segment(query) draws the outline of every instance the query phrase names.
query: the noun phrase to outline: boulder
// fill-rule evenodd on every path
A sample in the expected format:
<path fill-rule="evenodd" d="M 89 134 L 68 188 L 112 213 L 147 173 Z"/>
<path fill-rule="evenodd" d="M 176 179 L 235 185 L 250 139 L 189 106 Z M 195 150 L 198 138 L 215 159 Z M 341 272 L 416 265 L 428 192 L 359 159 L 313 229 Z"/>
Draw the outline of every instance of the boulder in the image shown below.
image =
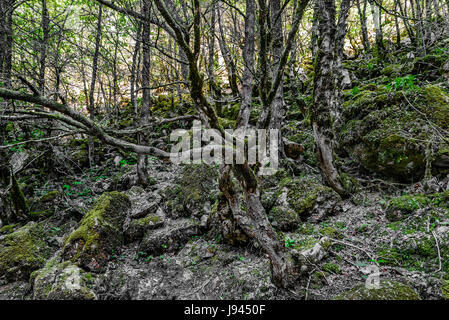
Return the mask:
<path fill-rule="evenodd" d="M 207 203 L 214 203 L 218 192 L 217 182 L 218 180 L 218 169 L 212 166 L 204 164 L 192 164 L 184 167 L 179 177 L 175 178 L 173 185 L 166 188 L 163 195 L 166 205 L 164 209 L 171 218 L 187 217 L 193 215 L 198 217 L 206 213 L 204 208 Z"/>
<path fill-rule="evenodd" d="M 90 271 L 95 272 L 102 272 L 104 269 L 112 252 L 123 244 L 123 226 L 127 213 L 131 206 L 129 198 L 125 195 L 119 192 L 114 191 L 103 194 L 96 202 L 93 208 L 83 217 L 78 228 L 65 240 L 63 250 L 63 258 L 68 261 L 69 260 Z"/>
<path fill-rule="evenodd" d="M 329 187 L 325 186 L 319 182 L 318 178 L 311 177 L 307 177 L 296 179 L 292 179 L 287 177 L 282 180 L 279 187 L 275 204 L 268 213 L 268 217 L 272 221 L 273 226 L 283 231 L 290 231 L 296 229 L 301 221 L 313 216 L 314 219 L 320 219 L 326 216 L 335 214 L 339 211 L 341 198 L 334 190 Z"/>
<path fill-rule="evenodd" d="M 92 300 L 96 299 L 96 295 L 91 288 L 93 284 L 93 276 L 89 273 L 85 272 L 76 265 L 68 261 L 57 263 L 54 259 L 49 261 L 45 267 L 32 273 L 30 281 L 33 286 L 33 299 L 38 300 Z"/>
<path fill-rule="evenodd" d="M 343 104 L 343 112 L 344 124 L 339 134 L 339 146 L 366 169 L 406 182 L 419 180 L 423 175 L 426 167 L 426 154 L 430 151 L 435 155 L 432 160 L 434 171 L 440 170 L 448 162 L 444 159 L 449 153 L 444 150 L 448 149 L 442 139 L 433 139 L 437 136 L 435 130 L 445 131 L 449 129 L 449 93 L 436 85 L 428 85 L 424 87 L 406 91 L 394 91 L 381 86 L 373 86 L 364 88 Z M 427 143 L 431 138 L 434 142 L 430 150 Z"/>
<path fill-rule="evenodd" d="M 154 213 L 150 213 L 142 218 L 136 219 L 130 219 L 125 223 L 124 228 L 124 237 L 125 243 L 130 243 L 134 241 L 143 239 L 144 235 L 150 230 L 159 228 L 164 225 L 164 214 L 160 208 Z"/>
<path fill-rule="evenodd" d="M 43 225 L 31 222 L 13 232 L 0 237 L 0 278 L 5 277 L 7 281 L 28 280 L 28 278 L 33 271 L 43 266 L 48 258 L 51 252 L 50 248 L 45 240 L 47 236 Z"/>

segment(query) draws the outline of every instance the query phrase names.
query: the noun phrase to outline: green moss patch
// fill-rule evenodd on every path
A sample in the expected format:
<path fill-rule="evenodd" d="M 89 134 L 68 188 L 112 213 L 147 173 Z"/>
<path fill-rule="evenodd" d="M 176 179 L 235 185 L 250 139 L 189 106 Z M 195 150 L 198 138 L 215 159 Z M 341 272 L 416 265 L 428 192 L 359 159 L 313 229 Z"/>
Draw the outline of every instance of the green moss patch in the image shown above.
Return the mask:
<path fill-rule="evenodd" d="M 22 279 L 27 280 L 31 272 L 39 268 L 44 265 L 45 261 L 50 256 L 50 249 L 45 240 L 48 236 L 42 225 L 31 222 L 26 225 L 11 233 L 0 237 L 0 277 L 4 276 L 9 280 L 14 281 Z"/>
<path fill-rule="evenodd" d="M 109 192 L 103 194 L 97 201 L 92 209 L 82 219 L 79 226 L 65 241 L 63 251 L 63 255 L 65 259 L 75 262 L 91 271 L 100 272 L 106 264 L 112 251 L 123 243 L 123 225 L 127 210 L 130 208 L 130 201 L 127 196 L 119 192 Z"/>

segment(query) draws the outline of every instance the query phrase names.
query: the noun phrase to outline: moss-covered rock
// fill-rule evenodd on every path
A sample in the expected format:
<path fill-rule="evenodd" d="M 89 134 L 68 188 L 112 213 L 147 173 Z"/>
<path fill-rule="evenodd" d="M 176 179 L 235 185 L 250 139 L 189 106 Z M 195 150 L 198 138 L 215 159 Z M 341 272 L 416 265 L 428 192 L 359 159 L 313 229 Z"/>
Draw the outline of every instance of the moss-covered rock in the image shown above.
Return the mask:
<path fill-rule="evenodd" d="M 211 209 L 211 213 L 208 218 L 208 237 L 214 239 L 218 239 L 233 246 L 237 246 L 246 244 L 250 238 L 246 234 L 239 226 L 237 222 L 234 218 L 226 198 L 222 193 L 219 193 L 217 201 L 213 205 Z"/>
<path fill-rule="evenodd" d="M 393 198 L 389 201 L 386 210 L 386 216 L 388 220 L 393 221 L 397 221 L 401 220 L 405 217 L 420 209 L 428 207 L 435 208 L 442 208 L 449 211 L 449 190 L 440 193 L 428 194 L 427 195 L 421 194 L 406 194 L 399 197 Z"/>
<path fill-rule="evenodd" d="M 343 105 L 343 114 L 345 122 L 339 134 L 339 144 L 349 155 L 360 163 L 367 169 L 405 181 L 420 179 L 424 173 L 426 165 L 427 142 L 430 138 L 435 141 L 432 152 L 436 155 L 432 161 L 437 170 L 440 162 L 444 167 L 445 162 L 441 160 L 445 155 L 439 151 L 447 147 L 444 142 L 433 138 L 435 134 L 434 130 L 429 124 L 430 120 L 436 127 L 446 131 L 449 127 L 449 93 L 439 87 L 432 85 L 428 85 L 421 88 L 405 91 L 386 90 L 384 85 L 380 91 L 365 90 L 350 98 Z"/>
<path fill-rule="evenodd" d="M 210 205 L 215 202 L 218 191 L 217 185 L 218 171 L 215 167 L 205 164 L 192 164 L 184 167 L 180 176 L 175 179 L 173 186 L 166 188 L 163 195 L 166 201 L 166 210 L 173 218 L 192 215 L 201 216 L 204 212 L 204 207 L 207 201 Z"/>
<path fill-rule="evenodd" d="M 274 227 L 282 231 L 289 231 L 297 229 L 301 221 L 300 217 L 295 211 L 288 207 L 279 206 L 275 206 L 270 210 L 269 214 L 269 218 L 273 226 Z"/>
<path fill-rule="evenodd" d="M 406 195 L 396 198 L 390 200 L 386 210 L 386 216 L 388 220 L 392 221 L 396 221 L 401 220 L 405 216 L 419 209 L 424 207 L 430 203 L 430 199 L 423 195 L 418 194 L 416 195 Z"/>
<path fill-rule="evenodd" d="M 47 235 L 42 225 L 32 222 L 18 229 L 13 232 L 0 237 L 0 277 L 4 276 L 8 281 L 27 280 L 31 272 L 43 266 L 50 253 L 50 249 L 46 241 Z"/>
<path fill-rule="evenodd" d="M 381 280 L 379 289 L 373 288 L 366 288 L 365 284 L 360 285 L 353 288 L 341 294 L 334 298 L 336 300 L 420 300 L 420 296 L 418 294 L 413 288 L 408 285 L 392 280 Z"/>
<path fill-rule="evenodd" d="M 144 236 L 147 231 L 158 228 L 163 226 L 164 220 L 161 215 L 153 214 L 148 214 L 147 216 L 139 219 L 133 219 L 125 224 L 124 229 L 124 237 L 125 243 L 129 243 L 137 240 L 141 240 Z"/>
<path fill-rule="evenodd" d="M 131 205 L 128 197 L 120 192 L 109 192 L 103 194 L 97 201 L 94 206 L 82 219 L 79 227 L 64 241 L 63 255 L 64 259 L 78 263 L 78 265 L 93 272 L 102 272 L 109 258 L 113 251 L 123 244 L 123 226 L 126 215 Z"/>
<path fill-rule="evenodd" d="M 318 179 L 311 177 L 295 179 L 286 178 L 281 181 L 275 205 L 270 211 L 268 215 L 270 220 L 276 223 L 280 229 L 287 231 L 298 227 L 299 222 L 312 215 L 318 218 L 322 218 L 327 215 L 335 214 L 338 210 L 338 204 L 341 199 L 339 195 L 332 189 L 320 183 Z"/>
<path fill-rule="evenodd" d="M 444 65 L 449 58 L 449 55 L 446 50 L 438 50 L 438 48 L 429 54 L 421 57 L 416 58 L 413 63 L 413 68 L 411 72 L 420 76 L 420 78 L 428 80 L 435 80 L 444 73 L 442 69 Z"/>
<path fill-rule="evenodd" d="M 36 300 L 93 300 L 97 298 L 92 288 L 93 284 L 93 277 L 91 274 L 84 271 L 74 264 L 68 261 L 60 263 L 58 263 L 54 258 L 47 263 L 45 267 L 32 273 L 30 281 L 33 286 L 33 298 Z"/>

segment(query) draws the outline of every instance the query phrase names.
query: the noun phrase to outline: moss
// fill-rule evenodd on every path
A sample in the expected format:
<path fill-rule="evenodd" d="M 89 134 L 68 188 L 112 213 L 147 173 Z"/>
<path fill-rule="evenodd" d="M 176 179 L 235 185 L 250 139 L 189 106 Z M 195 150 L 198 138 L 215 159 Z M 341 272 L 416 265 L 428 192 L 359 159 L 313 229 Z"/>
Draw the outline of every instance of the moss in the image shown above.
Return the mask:
<path fill-rule="evenodd" d="M 399 64 L 390 64 L 392 65 L 387 65 L 383 70 L 382 68 L 381 74 L 387 76 L 391 76 L 396 77 L 401 75 L 402 71 L 403 65 Z"/>
<path fill-rule="evenodd" d="M 449 94 L 441 88 L 435 85 L 429 85 L 420 89 L 418 99 L 421 101 L 426 102 L 419 105 L 421 111 L 424 112 L 431 119 L 440 127 L 444 129 L 449 129 Z"/>
<path fill-rule="evenodd" d="M 17 224 L 11 224 L 3 226 L 0 229 L 0 235 L 8 234 L 12 232 L 19 226 L 20 226 L 20 223 L 15 223 Z"/>
<path fill-rule="evenodd" d="M 439 262 L 437 247 L 433 236 L 429 235 L 423 235 L 421 232 L 416 234 L 408 234 L 406 237 L 398 239 L 393 242 L 393 247 L 386 245 L 378 249 L 377 254 L 381 263 L 387 265 L 405 268 L 412 271 L 416 270 L 419 271 L 430 272 L 438 268 Z M 447 256 L 449 252 L 445 244 L 445 240 L 440 239 L 440 253 L 442 257 Z M 447 272 L 449 268 L 447 264 L 443 260 L 443 271 Z"/>
<path fill-rule="evenodd" d="M 55 190 L 53 191 L 51 191 L 42 196 L 39 200 L 39 202 L 46 203 L 46 202 L 50 202 L 60 197 L 61 195 L 59 191 Z"/>
<path fill-rule="evenodd" d="M 417 292 L 411 287 L 402 283 L 392 280 L 382 280 L 379 289 L 369 289 L 363 284 L 345 292 L 341 294 L 334 298 L 334 300 L 419 300 L 420 298 Z"/>
<path fill-rule="evenodd" d="M 426 85 L 421 88 L 405 91 L 375 91 L 371 88 L 347 99 L 343 105 L 343 112 L 344 124 L 339 131 L 340 146 L 367 169 L 378 172 L 406 181 L 419 179 L 424 173 L 425 167 L 426 142 L 435 134 L 424 124 L 431 121 L 438 127 L 447 130 L 449 123 L 449 95 L 444 89 L 434 85 Z M 444 143 L 436 143 L 434 147 L 436 151 L 444 148 Z"/>
<path fill-rule="evenodd" d="M 148 215 L 147 217 L 136 220 L 135 223 L 140 226 L 146 226 L 150 224 L 156 224 L 162 221 L 162 219 L 158 216 L 152 215 Z"/>
<path fill-rule="evenodd" d="M 219 125 L 225 129 L 233 129 L 235 127 L 236 123 L 236 121 L 234 120 L 224 118 L 220 118 L 219 116 L 218 121 Z"/>
<path fill-rule="evenodd" d="M 277 206 L 278 207 L 273 207 L 270 211 L 268 216 L 270 220 L 273 224 L 273 226 L 283 231 L 290 231 L 296 229 L 300 223 L 300 219 L 298 214 L 294 211 L 290 209 Z"/>
<path fill-rule="evenodd" d="M 320 241 L 314 236 L 309 236 L 295 241 L 295 243 L 293 247 L 294 249 L 300 251 L 304 251 L 312 248 Z"/>
<path fill-rule="evenodd" d="M 121 244 L 123 240 L 122 228 L 126 212 L 131 205 L 128 197 L 122 193 L 114 191 L 103 194 L 96 202 L 94 206 L 82 219 L 78 228 L 65 240 L 63 249 L 65 258 L 79 262 L 93 271 L 99 271 L 103 267 L 107 260 L 113 249 Z M 94 266 L 90 265 L 90 261 L 94 261 Z"/>
<path fill-rule="evenodd" d="M 387 206 L 386 213 L 387 219 L 391 221 L 396 221 L 401 219 L 405 216 L 412 213 L 413 211 L 417 210 L 426 206 L 430 203 L 430 199 L 423 195 L 418 194 L 416 195 L 406 195 L 399 197 L 391 199 Z"/>
<path fill-rule="evenodd" d="M 320 232 L 324 235 L 334 239 L 342 239 L 343 237 L 342 233 L 338 230 L 334 228 L 327 226 L 328 227 L 324 227 Z"/>
<path fill-rule="evenodd" d="M 10 280 L 27 279 L 31 272 L 43 266 L 50 253 L 49 248 L 45 241 L 46 235 L 42 225 L 31 222 L 19 229 L 0 238 L 0 277 L 3 276 Z"/>
<path fill-rule="evenodd" d="M 449 280 L 443 280 L 443 283 L 441 288 L 442 294 L 446 300 L 449 300 Z"/>
<path fill-rule="evenodd" d="M 47 263 L 45 267 L 32 273 L 30 281 L 34 288 L 34 299 L 59 300 L 63 299 L 88 300 L 96 299 L 95 293 L 91 289 L 94 280 L 91 274 L 85 272 L 76 266 L 69 262 L 64 262 L 58 263 L 54 258 Z"/>
<path fill-rule="evenodd" d="M 47 210 L 37 211 L 32 211 L 29 213 L 29 217 L 33 220 L 36 220 L 40 218 L 44 217 L 44 218 L 52 216 L 54 213 L 55 212 L 54 209 L 45 209 Z"/>
<path fill-rule="evenodd" d="M 322 270 L 330 273 L 341 274 L 341 270 L 339 266 L 333 263 L 327 263 L 322 266 Z"/>
<path fill-rule="evenodd" d="M 280 189 L 280 194 L 285 187 L 287 190 L 287 201 L 292 210 L 300 217 L 306 217 L 311 214 L 316 204 L 318 199 L 332 199 L 337 202 L 340 198 L 336 192 L 329 187 L 323 185 L 311 178 L 303 178 L 295 180 L 288 178 L 281 180 Z"/>

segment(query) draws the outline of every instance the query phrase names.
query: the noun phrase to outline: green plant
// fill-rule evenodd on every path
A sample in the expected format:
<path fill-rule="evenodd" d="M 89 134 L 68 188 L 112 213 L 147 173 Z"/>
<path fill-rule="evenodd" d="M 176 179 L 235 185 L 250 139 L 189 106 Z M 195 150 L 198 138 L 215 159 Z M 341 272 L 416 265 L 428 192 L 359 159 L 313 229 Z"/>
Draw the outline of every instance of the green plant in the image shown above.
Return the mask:
<path fill-rule="evenodd" d="M 395 91 L 404 90 L 408 91 L 416 89 L 418 87 L 415 82 L 416 80 L 416 76 L 412 75 L 407 75 L 409 76 L 395 78 L 391 83 L 387 84 L 387 89 L 391 91 Z"/>
<path fill-rule="evenodd" d="M 356 85 L 351 91 L 352 96 L 355 96 L 360 93 L 360 90 Z"/>
<path fill-rule="evenodd" d="M 286 239 L 285 242 L 285 247 L 289 248 L 294 246 L 295 242 L 295 240 L 293 239 Z"/>

